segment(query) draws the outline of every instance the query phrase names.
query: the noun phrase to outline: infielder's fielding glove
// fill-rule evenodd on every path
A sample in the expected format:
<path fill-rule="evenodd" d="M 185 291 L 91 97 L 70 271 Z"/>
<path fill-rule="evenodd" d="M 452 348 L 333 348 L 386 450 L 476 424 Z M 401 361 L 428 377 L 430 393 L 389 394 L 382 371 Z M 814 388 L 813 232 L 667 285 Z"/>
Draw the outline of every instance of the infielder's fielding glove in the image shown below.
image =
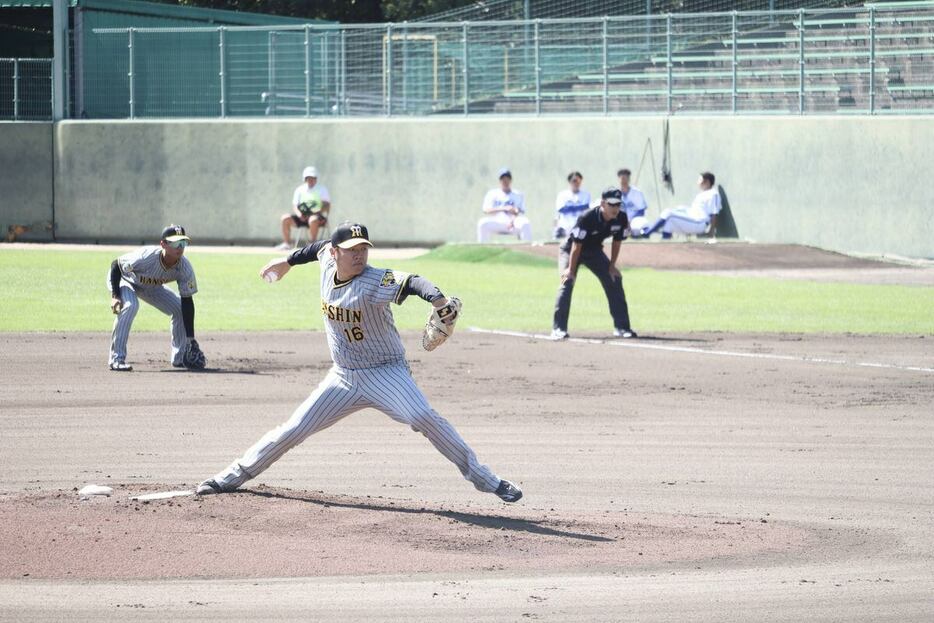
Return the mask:
<path fill-rule="evenodd" d="M 206 358 L 196 339 L 190 339 L 183 357 L 183 363 L 185 367 L 191 370 L 201 370 L 205 368 L 206 364 Z"/>
<path fill-rule="evenodd" d="M 461 300 L 453 297 L 448 299 L 447 303 L 439 308 L 434 308 L 428 318 L 422 338 L 422 345 L 425 350 L 432 351 L 440 345 L 453 334 L 462 306 Z"/>

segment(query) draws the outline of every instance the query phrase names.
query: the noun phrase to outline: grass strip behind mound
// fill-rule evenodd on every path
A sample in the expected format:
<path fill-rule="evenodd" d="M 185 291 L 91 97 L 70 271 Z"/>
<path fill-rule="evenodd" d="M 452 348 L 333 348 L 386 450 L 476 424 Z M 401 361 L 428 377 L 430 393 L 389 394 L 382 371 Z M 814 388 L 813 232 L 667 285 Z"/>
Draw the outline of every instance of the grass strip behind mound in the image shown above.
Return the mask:
<path fill-rule="evenodd" d="M 687 331 L 934 334 L 934 288 L 786 281 L 764 278 L 738 278 L 632 268 L 623 272 L 633 327 L 640 332 L 683 332 Z M 421 274 L 436 283 L 446 294 L 460 296 L 465 305 L 461 326 L 549 332 L 558 280 L 555 262 L 510 250 L 469 245 L 449 245 L 413 260 L 374 263 L 379 266 Z M 57 251 L 40 249 L 0 249 L 0 331 L 111 331 L 112 324 L 106 278 L 114 253 L 94 251 Z M 298 266 L 282 281 L 267 285 L 257 274 L 268 258 L 253 254 L 199 253 L 196 246 L 187 252 L 196 270 L 200 293 L 195 294 L 197 331 L 321 330 L 318 266 Z M 590 273 L 582 267 L 574 295 L 570 324 L 570 332 L 611 331 L 612 325 L 602 287 Z M 413 298 L 403 306 L 392 306 L 400 329 L 418 329 L 424 325 L 429 305 Z M 134 323 L 134 330 L 168 330 L 168 318 L 144 303 Z"/>

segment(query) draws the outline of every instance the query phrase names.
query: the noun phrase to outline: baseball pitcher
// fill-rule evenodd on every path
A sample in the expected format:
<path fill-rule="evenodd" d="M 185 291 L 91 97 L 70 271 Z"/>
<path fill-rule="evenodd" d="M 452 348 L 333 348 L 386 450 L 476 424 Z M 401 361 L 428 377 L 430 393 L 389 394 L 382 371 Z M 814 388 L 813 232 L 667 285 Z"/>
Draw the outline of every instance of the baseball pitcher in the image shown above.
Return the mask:
<path fill-rule="evenodd" d="M 457 466 L 462 475 L 480 491 L 493 493 L 506 502 L 517 502 L 522 496 L 521 490 L 510 482 L 500 478 L 478 460 L 474 452 L 449 422 L 434 411 L 412 378 L 399 334 L 394 324 L 390 303 L 400 304 L 410 295 L 418 296 L 431 304 L 433 308 L 423 336 L 423 348 L 433 350 L 452 334 L 461 306 L 459 299 L 445 297 L 435 285 L 420 276 L 371 267 L 367 262 L 370 243 L 365 225 L 344 223 L 336 229 L 329 240 L 314 242 L 284 258 L 271 261 L 261 271 L 261 276 L 269 282 L 281 279 L 295 266 L 317 261 L 321 264 L 320 289 L 320 306 L 333 365 L 326 377 L 285 423 L 270 431 L 226 468 L 197 487 L 196 493 L 201 495 L 233 491 L 267 469 L 290 449 L 315 433 L 364 408 L 371 407 L 425 435 L 438 451 Z"/>

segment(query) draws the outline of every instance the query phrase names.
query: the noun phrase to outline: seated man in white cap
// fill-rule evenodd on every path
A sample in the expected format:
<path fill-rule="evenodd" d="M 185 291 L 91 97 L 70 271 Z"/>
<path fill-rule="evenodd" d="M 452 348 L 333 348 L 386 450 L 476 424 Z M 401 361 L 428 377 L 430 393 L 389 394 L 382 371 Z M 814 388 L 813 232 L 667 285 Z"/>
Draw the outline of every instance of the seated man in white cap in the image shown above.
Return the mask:
<path fill-rule="evenodd" d="M 477 232 L 478 242 L 483 243 L 487 242 L 493 234 L 506 234 L 515 235 L 522 241 L 532 241 L 530 220 L 525 216 L 524 195 L 511 187 L 512 179 L 511 172 L 506 168 L 499 170 L 500 187 L 489 190 L 484 199 L 482 207 L 485 216 L 480 219 L 477 226 Z"/>
<path fill-rule="evenodd" d="M 307 227 L 309 231 L 309 241 L 315 241 L 318 236 L 319 228 L 327 222 L 327 215 L 331 206 L 329 194 L 327 188 L 317 182 L 318 172 L 314 166 L 307 166 L 303 171 L 304 182 L 294 190 L 292 202 L 292 212 L 281 216 L 281 229 L 283 242 L 276 247 L 284 250 L 292 248 L 291 231 L 292 227 Z"/>

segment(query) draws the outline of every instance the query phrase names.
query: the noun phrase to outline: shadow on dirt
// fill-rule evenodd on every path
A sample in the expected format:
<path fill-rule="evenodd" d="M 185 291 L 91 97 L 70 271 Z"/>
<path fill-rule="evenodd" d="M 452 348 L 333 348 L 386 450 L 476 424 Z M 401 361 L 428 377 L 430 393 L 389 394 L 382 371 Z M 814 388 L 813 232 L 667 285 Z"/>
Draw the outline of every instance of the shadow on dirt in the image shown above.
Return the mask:
<path fill-rule="evenodd" d="M 532 533 L 546 536 L 566 538 L 597 542 L 613 542 L 617 539 L 602 536 L 562 530 L 548 527 L 537 521 L 491 515 L 419 508 L 369 503 L 347 503 L 331 501 L 304 496 L 244 489 L 239 489 L 237 493 L 249 494 L 261 497 L 293 500 L 321 506 L 356 509 L 368 511 L 410 514 L 428 514 L 451 519 L 460 522 L 490 529 Z"/>

